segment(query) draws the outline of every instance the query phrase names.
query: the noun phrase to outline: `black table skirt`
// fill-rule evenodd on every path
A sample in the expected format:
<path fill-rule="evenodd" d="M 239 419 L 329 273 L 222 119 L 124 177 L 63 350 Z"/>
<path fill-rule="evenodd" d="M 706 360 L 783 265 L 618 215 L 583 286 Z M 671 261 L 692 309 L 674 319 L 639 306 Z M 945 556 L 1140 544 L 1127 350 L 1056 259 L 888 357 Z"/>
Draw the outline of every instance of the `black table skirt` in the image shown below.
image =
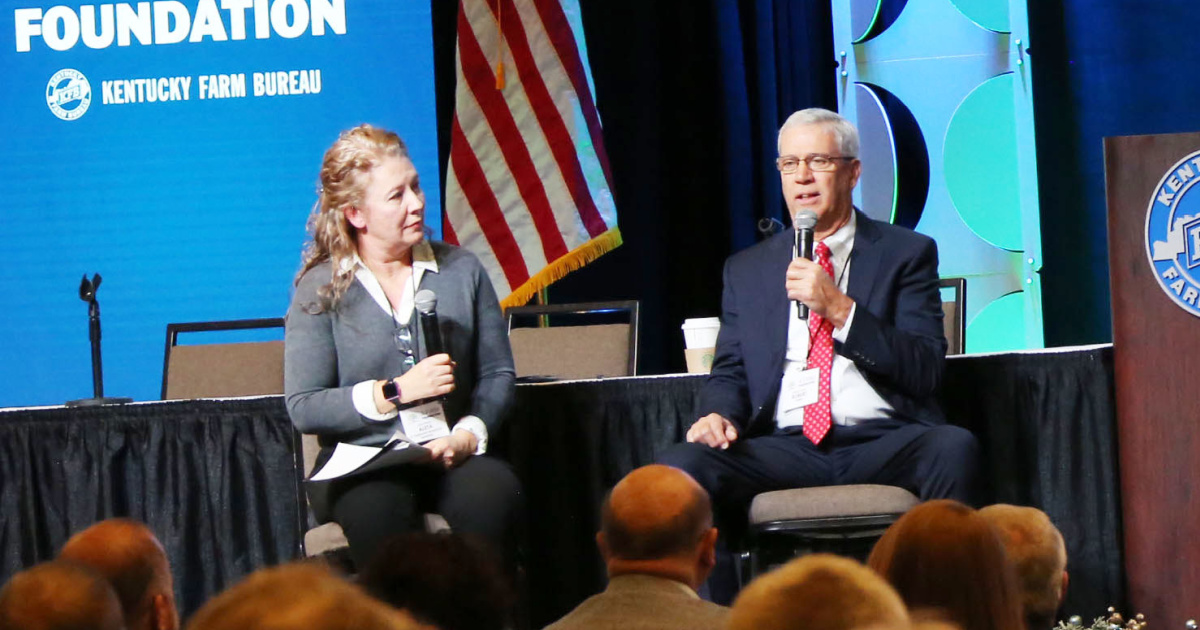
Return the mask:
<path fill-rule="evenodd" d="M 181 612 L 187 616 L 208 598 L 255 568 L 299 557 L 303 524 L 295 439 L 280 397 L 218 401 L 190 401 L 85 409 L 56 408 L 0 412 L 0 580 L 22 568 L 50 558 L 72 532 L 109 516 L 128 516 L 147 522 L 160 536 L 173 563 Z M 1045 509 L 1065 535 L 1070 559 L 1071 583 L 1065 611 L 1094 618 L 1109 604 L 1123 604 L 1111 346 L 1062 352 L 952 358 L 943 395 L 949 419 L 974 431 L 984 445 L 991 499 Z M 534 628 L 547 624 L 604 586 L 604 569 L 593 544 L 603 493 L 625 474 L 680 439 L 691 421 L 702 377 L 682 376 L 601 380 L 518 386 L 516 409 L 503 434 L 494 437 L 494 451 L 512 462 L 525 487 L 530 523 L 526 567 Z"/>
<path fill-rule="evenodd" d="M 189 401 L 87 408 L 62 408 L 0 412 L 0 570 L 5 581 L 16 570 L 53 557 L 69 535 L 98 520 L 124 515 L 146 523 L 158 535 L 171 560 L 180 612 L 188 615 L 209 597 L 256 568 L 297 558 L 301 547 L 298 480 L 293 431 L 280 397 L 223 401 Z"/>
<path fill-rule="evenodd" d="M 972 430 L 982 442 L 989 501 L 1037 506 L 1048 513 L 1067 540 L 1071 583 L 1063 611 L 1092 619 L 1110 606 L 1124 604 L 1112 375 L 1111 346 L 1071 351 L 954 357 L 949 361 L 942 399 L 948 420 Z M 655 455 L 681 439 L 695 417 L 693 410 L 703 376 L 668 378 L 631 378 L 518 387 L 518 413 L 502 445 L 525 485 L 530 505 L 529 588 L 537 599 L 534 624 L 551 622 L 604 585 L 604 569 L 594 544 L 603 494 L 631 469 L 654 461 Z"/>

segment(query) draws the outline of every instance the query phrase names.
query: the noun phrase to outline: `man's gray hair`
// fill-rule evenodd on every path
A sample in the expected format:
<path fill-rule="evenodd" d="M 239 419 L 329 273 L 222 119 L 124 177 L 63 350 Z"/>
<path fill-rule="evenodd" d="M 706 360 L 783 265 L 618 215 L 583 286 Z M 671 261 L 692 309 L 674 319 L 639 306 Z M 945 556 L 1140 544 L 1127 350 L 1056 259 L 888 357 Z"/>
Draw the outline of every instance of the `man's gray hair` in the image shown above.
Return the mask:
<path fill-rule="evenodd" d="M 846 119 L 837 113 L 823 108 L 809 108 L 794 112 L 786 120 L 781 127 L 777 141 L 777 153 L 781 143 L 783 132 L 790 128 L 807 125 L 820 125 L 832 133 L 842 156 L 858 158 L 859 149 L 859 137 L 857 129 Z"/>

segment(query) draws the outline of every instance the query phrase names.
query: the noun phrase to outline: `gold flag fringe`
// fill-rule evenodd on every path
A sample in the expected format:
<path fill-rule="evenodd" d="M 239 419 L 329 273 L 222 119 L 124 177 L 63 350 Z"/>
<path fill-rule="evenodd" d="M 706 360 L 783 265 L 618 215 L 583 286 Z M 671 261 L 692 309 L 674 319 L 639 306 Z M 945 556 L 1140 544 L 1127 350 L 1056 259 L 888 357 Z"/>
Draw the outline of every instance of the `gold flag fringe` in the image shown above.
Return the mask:
<path fill-rule="evenodd" d="M 623 241 L 618 227 L 613 227 L 553 262 L 533 276 L 500 302 L 502 308 L 524 305 L 540 290 L 621 245 Z"/>

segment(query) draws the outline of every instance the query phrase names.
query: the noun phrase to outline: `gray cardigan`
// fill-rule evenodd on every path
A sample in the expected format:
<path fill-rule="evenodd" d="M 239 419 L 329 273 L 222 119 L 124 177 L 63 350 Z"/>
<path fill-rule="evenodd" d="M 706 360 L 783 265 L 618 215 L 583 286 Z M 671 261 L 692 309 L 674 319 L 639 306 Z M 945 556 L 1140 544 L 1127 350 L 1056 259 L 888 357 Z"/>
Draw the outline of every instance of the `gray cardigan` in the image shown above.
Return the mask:
<path fill-rule="evenodd" d="M 394 325 L 390 314 L 382 309 L 356 279 L 333 311 L 313 314 L 318 288 L 331 280 L 331 263 L 325 262 L 308 271 L 298 283 L 286 318 L 284 391 L 291 422 L 303 433 L 318 434 L 324 447 L 340 441 L 363 445 L 383 445 L 399 425 L 399 420 L 384 423 L 370 420 L 357 413 L 350 394 L 355 383 L 399 376 L 403 370 L 403 357 L 394 344 Z M 495 435 L 513 399 L 515 372 L 507 331 L 495 292 L 483 267 L 473 254 L 454 246 L 435 241 L 431 243 L 439 271 L 426 271 L 419 288 L 433 290 L 438 297 L 437 312 L 444 345 L 457 365 L 454 372 L 456 388 L 444 401 L 446 416 L 452 425 L 461 417 L 474 414 L 486 424 L 490 437 Z"/>

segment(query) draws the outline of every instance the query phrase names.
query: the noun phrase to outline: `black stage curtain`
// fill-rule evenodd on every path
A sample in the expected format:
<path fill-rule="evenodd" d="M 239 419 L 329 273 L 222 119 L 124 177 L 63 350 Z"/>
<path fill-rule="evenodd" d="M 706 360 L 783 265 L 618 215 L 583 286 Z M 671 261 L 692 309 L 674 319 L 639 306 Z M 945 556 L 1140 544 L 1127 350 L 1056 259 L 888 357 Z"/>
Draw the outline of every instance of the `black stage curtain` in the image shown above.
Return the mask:
<path fill-rule="evenodd" d="M 775 161 L 777 130 L 789 113 L 810 106 L 837 108 L 831 10 L 829 0 L 580 0 L 579 5 L 605 143 L 612 167 L 613 191 L 624 244 L 548 288 L 551 303 L 639 299 L 641 329 L 676 333 L 642 336 L 639 349 L 639 374 L 658 374 L 684 371 L 683 336 L 677 329 L 685 318 L 719 315 L 721 265 L 729 254 L 754 244 L 760 237 L 755 225 L 761 217 L 787 223 Z M 455 30 L 458 2 L 431 0 L 442 182 L 446 174 L 455 85 Z"/>
<path fill-rule="evenodd" d="M 294 435 L 280 397 L 221 401 L 189 401 L 84 409 L 47 409 L 0 412 L 0 578 L 51 556 L 71 533 L 107 516 L 128 516 L 147 522 L 162 540 L 173 563 L 181 610 L 186 614 L 252 569 L 299 557 L 302 528 Z M 943 399 L 949 420 L 973 430 L 982 442 L 991 500 L 1036 506 L 1046 511 L 1065 535 L 1072 580 L 1063 613 L 1093 618 L 1110 605 L 1124 606 L 1111 346 L 1067 352 L 956 357 L 949 361 Z M 496 453 L 512 462 L 525 487 L 530 527 L 525 561 L 532 627 L 546 626 L 604 586 L 604 570 L 594 544 L 603 494 L 631 469 L 652 462 L 660 451 L 679 441 L 694 418 L 695 398 L 705 379 L 695 375 L 520 385 L 512 418 L 494 442 Z"/>
<path fill-rule="evenodd" d="M 257 568 L 296 558 L 300 551 L 297 465 L 292 430 L 280 397 L 227 401 L 190 401 L 138 405 L 9 411 L 0 413 L 0 565 L 4 581 L 18 570 L 53 557 L 71 534 L 108 517 L 129 517 L 146 523 L 161 540 L 171 561 L 179 610 L 186 617 L 211 596 Z"/>

